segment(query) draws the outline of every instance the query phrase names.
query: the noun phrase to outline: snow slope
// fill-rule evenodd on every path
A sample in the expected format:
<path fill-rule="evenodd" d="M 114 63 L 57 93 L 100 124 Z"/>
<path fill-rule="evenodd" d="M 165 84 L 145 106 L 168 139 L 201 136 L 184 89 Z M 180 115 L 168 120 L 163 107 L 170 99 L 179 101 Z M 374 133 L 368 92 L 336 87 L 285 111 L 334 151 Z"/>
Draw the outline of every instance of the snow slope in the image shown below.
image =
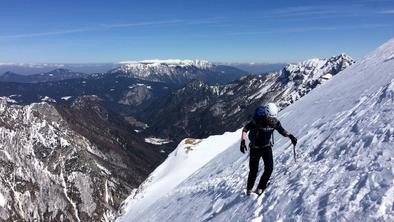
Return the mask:
<path fill-rule="evenodd" d="M 161 164 L 149 177 L 143 185 L 137 190 L 126 200 L 127 204 L 124 210 L 129 215 L 136 215 L 142 212 L 158 199 L 174 188 L 180 183 L 221 152 L 227 147 L 232 145 L 238 140 L 228 140 L 226 136 L 212 136 L 205 140 L 191 139 L 189 138 L 182 141 L 178 146 L 169 156 L 164 163 Z M 215 146 L 220 141 L 221 146 Z M 126 222 L 128 217 L 124 217 Z M 230 135 L 227 133 L 223 135 Z"/>
<path fill-rule="evenodd" d="M 154 174 L 161 175 L 160 180 L 171 177 L 170 182 L 160 184 L 163 189 L 158 198 L 145 201 L 130 198 L 126 214 L 118 221 L 327 221 L 394 221 L 394 40 L 392 39 L 359 62 L 335 76 L 329 81 L 282 111 L 279 117 L 283 126 L 299 138 L 298 153 L 298 162 L 294 162 L 289 140 L 278 136 L 274 149 L 274 162 L 275 166 L 271 184 L 261 197 L 246 197 L 241 194 L 245 187 L 248 170 L 248 157 L 239 153 L 239 140 L 240 132 L 228 133 L 221 136 L 208 138 L 209 143 L 204 146 L 202 140 L 200 150 L 205 149 L 212 159 L 208 162 L 202 161 L 199 169 L 188 172 L 190 176 L 176 178 L 178 171 L 168 171 L 158 168 Z M 159 184 L 154 180 L 134 197 L 150 196 L 150 188 Z M 187 168 L 186 165 L 177 164 L 176 168 Z M 169 165 L 174 162 L 169 158 L 165 164 Z M 170 189 L 164 189 L 169 183 Z M 137 212 L 130 209 L 142 209 Z M 178 184 L 174 189 L 172 184 Z"/>

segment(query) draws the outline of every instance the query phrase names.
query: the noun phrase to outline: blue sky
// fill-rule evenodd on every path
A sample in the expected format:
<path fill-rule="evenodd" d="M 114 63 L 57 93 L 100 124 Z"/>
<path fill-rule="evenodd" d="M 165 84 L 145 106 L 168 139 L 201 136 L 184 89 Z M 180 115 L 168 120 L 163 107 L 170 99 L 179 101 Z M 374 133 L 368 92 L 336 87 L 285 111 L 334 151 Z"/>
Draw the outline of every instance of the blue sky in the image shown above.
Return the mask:
<path fill-rule="evenodd" d="M 394 36 L 394 0 L 347 0 L 338 1 L 282 0 L 270 1 L 260 0 L 256 1 L 224 0 L 169 0 L 165 1 L 103 0 L 92 1 L 80 0 L 0 0 L 0 62 L 54 62 L 73 63 L 112 62 L 158 58 L 205 59 L 212 61 L 229 62 L 294 62 L 314 57 L 327 57 L 344 52 L 355 58 L 361 58 L 367 53 Z"/>

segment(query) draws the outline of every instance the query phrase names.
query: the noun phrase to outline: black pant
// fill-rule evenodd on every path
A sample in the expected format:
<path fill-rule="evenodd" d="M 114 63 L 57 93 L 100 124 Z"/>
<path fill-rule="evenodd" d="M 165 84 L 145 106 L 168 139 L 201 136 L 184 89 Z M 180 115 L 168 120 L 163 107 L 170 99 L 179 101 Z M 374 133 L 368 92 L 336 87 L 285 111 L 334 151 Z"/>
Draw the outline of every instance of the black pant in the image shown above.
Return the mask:
<path fill-rule="evenodd" d="M 269 147 L 257 148 L 251 148 L 250 151 L 250 156 L 249 167 L 250 169 L 248 178 L 247 189 L 250 190 L 253 188 L 255 181 L 257 176 L 260 158 L 262 158 L 264 162 L 264 171 L 263 175 L 262 175 L 259 183 L 257 189 L 265 189 L 267 185 L 269 179 L 272 173 L 273 169 L 273 161 L 272 148 L 268 146 Z"/>

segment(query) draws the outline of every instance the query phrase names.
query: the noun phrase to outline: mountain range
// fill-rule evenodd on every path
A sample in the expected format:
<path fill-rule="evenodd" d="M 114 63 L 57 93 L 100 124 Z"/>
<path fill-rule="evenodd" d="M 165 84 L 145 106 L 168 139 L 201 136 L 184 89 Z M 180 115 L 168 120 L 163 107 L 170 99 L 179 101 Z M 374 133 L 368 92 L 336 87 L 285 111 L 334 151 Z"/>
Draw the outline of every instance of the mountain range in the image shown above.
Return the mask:
<path fill-rule="evenodd" d="M 79 78 L 85 78 L 89 76 L 88 74 L 77 72 L 73 72 L 67 69 L 59 68 L 60 69 L 56 69 L 49 72 L 42 73 L 29 75 L 24 75 L 18 74 L 11 72 L 7 72 L 0 76 L 0 82 L 7 82 L 28 83 L 50 82 Z"/>
<path fill-rule="evenodd" d="M 207 61 L 201 60 L 145 60 L 143 61 L 139 61 L 121 62 L 124 64 L 120 67 L 111 71 L 111 74 L 130 77 L 145 80 L 156 82 L 164 82 L 182 85 L 193 79 L 201 80 L 211 85 L 228 83 L 241 77 L 249 73 L 231 66 L 219 65 L 215 65 Z"/>
<path fill-rule="evenodd" d="M 283 109 L 327 81 L 333 76 L 351 66 L 355 62 L 344 54 L 327 59 L 314 59 L 288 66 L 277 72 L 258 76 L 254 75 L 241 77 L 237 80 L 220 85 L 206 83 L 201 80 L 191 80 L 181 86 L 180 80 L 186 81 L 178 71 L 184 69 L 188 76 L 191 69 L 205 70 L 212 69 L 212 65 L 203 62 L 201 66 L 186 64 L 180 66 L 178 61 L 174 64 L 163 64 L 167 68 L 174 68 L 173 79 L 153 79 L 135 76 L 135 72 L 113 71 L 86 77 L 35 83 L 0 82 L 0 95 L 7 96 L 1 100 L 0 137 L 3 148 L 0 152 L 0 163 L 3 167 L 0 178 L 3 182 L 0 188 L 0 219 L 5 220 L 30 220 L 35 217 L 45 221 L 56 220 L 85 221 L 96 220 L 111 221 L 116 218 L 122 202 L 131 193 L 136 192 L 138 187 L 174 147 L 185 137 L 201 138 L 239 128 L 249 117 L 256 105 L 269 100 L 277 102 Z M 185 142 L 188 154 L 199 141 L 192 139 Z M 33 208 L 19 206 L 35 205 Z"/>
<path fill-rule="evenodd" d="M 108 71 L 88 74 L 80 72 L 75 72 L 65 68 L 57 68 L 50 71 L 34 74 L 19 74 L 9 71 L 0 76 L 0 82 L 8 82 L 31 83 L 57 81 L 80 78 L 97 78 L 106 75 L 122 77 L 127 77 L 155 82 L 163 82 L 171 84 L 182 85 L 193 79 L 198 79 L 212 85 L 228 83 L 250 73 L 231 66 L 219 65 L 215 65 L 207 61 L 199 60 L 145 60 L 143 61 L 139 61 L 121 62 L 120 67 L 112 69 Z M 44 68 L 53 67 L 48 65 Z"/>
<path fill-rule="evenodd" d="M 24 75 L 28 75 L 40 73 L 46 73 L 59 68 L 72 70 L 74 72 L 79 72 L 91 74 L 94 73 L 104 73 L 111 70 L 121 67 L 124 62 L 118 63 L 92 63 L 74 64 L 70 63 L 62 64 L 63 63 L 56 64 L 46 63 L 48 64 L 40 63 L 36 64 L 26 63 L 0 63 L 0 74 L 7 72 L 19 73 Z M 288 64 L 280 63 L 227 63 L 215 62 L 214 64 L 234 67 L 245 71 L 251 73 L 259 74 L 266 73 L 274 71 L 279 70 L 286 66 Z"/>
<path fill-rule="evenodd" d="M 241 125 L 248 121 L 255 107 L 265 102 L 276 102 L 280 108 L 284 108 L 300 98 L 335 75 L 353 64 L 355 60 L 344 54 L 325 59 L 312 59 L 295 64 L 291 64 L 279 71 L 264 75 L 252 75 L 243 77 L 236 81 L 226 84 L 218 86 L 210 86 L 201 81 L 197 80 L 191 81 L 184 87 L 169 94 L 165 97 L 157 100 L 135 115 L 143 121 L 151 126 L 146 130 L 151 134 L 169 137 L 173 140 L 179 141 L 186 137 L 201 138 L 216 134 L 221 134 L 228 130 L 235 130 Z"/>
<path fill-rule="evenodd" d="M 68 63 L 62 64 L 64 63 L 0 63 L 0 75 L 6 72 L 10 72 L 17 73 L 24 75 L 30 75 L 40 73 L 44 73 L 49 72 L 56 69 L 66 69 L 71 70 L 74 72 L 80 72 L 89 74 L 96 73 L 102 73 L 111 70 L 120 66 L 118 63 L 82 63 L 78 64 Z"/>
<path fill-rule="evenodd" d="M 281 107 L 285 107 L 337 73 L 355 62 L 348 56 L 343 54 L 326 59 L 312 59 L 296 64 L 291 64 L 279 71 L 263 75 L 252 75 L 243 77 L 230 83 L 218 85 L 210 85 L 203 81 L 191 78 L 204 70 L 208 75 L 216 66 L 206 61 L 180 60 L 129 62 L 120 68 L 101 75 L 92 75 L 86 78 L 80 78 L 50 82 L 41 82 L 37 84 L 25 84 L 0 82 L 0 95 L 9 96 L 19 103 L 24 104 L 44 101 L 55 102 L 69 105 L 80 96 L 87 95 L 96 95 L 102 99 L 107 108 L 128 118 L 132 118 L 149 125 L 146 132 L 152 136 L 160 136 L 178 142 L 185 137 L 191 137 L 202 138 L 212 134 L 221 134 L 224 129 L 233 130 L 248 119 L 253 107 L 269 99 L 278 102 Z M 165 78 L 159 81 L 158 77 L 155 73 L 162 71 Z M 190 74 L 191 70 L 198 70 L 196 74 Z M 179 84 L 187 79 L 192 79 L 184 84 Z M 177 78 L 182 75 L 182 81 Z M 188 76 L 185 80 L 184 76 Z"/>

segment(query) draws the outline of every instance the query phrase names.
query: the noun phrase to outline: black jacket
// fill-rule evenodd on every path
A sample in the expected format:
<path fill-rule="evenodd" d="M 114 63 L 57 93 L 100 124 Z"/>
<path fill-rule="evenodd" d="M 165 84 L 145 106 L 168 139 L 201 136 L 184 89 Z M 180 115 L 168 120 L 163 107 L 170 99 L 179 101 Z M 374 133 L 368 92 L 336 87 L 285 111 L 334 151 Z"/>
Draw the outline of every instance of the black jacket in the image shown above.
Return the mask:
<path fill-rule="evenodd" d="M 286 137 L 290 134 L 282 127 L 280 122 L 278 119 L 271 117 L 256 117 L 251 121 L 243 128 L 243 132 L 249 132 L 249 137 L 251 144 L 251 145 L 259 147 L 271 146 L 274 144 L 271 140 L 272 135 L 274 130 L 276 130 L 282 135 Z"/>

